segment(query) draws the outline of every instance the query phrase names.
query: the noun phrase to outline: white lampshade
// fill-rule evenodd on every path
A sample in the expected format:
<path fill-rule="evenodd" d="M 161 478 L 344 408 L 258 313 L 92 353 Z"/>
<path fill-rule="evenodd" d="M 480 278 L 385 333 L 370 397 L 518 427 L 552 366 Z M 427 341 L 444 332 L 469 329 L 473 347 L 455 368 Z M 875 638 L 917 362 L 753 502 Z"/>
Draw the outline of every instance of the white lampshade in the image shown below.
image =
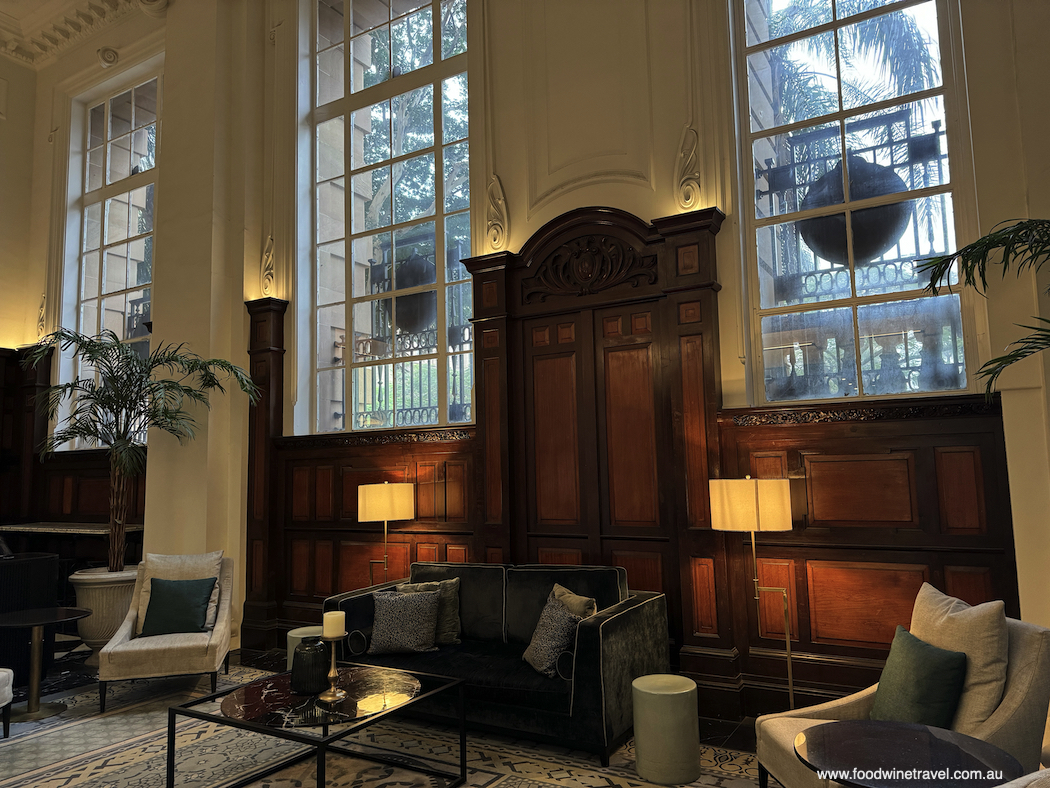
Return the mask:
<path fill-rule="evenodd" d="M 358 485 L 358 522 L 368 522 L 411 520 L 415 518 L 414 497 L 414 485 L 410 483 L 383 483 L 377 484 Z"/>
<path fill-rule="evenodd" d="M 713 529 L 724 531 L 786 531 L 792 529 L 789 480 L 785 479 L 753 479 L 749 477 L 744 479 L 710 479 L 711 524 Z"/>

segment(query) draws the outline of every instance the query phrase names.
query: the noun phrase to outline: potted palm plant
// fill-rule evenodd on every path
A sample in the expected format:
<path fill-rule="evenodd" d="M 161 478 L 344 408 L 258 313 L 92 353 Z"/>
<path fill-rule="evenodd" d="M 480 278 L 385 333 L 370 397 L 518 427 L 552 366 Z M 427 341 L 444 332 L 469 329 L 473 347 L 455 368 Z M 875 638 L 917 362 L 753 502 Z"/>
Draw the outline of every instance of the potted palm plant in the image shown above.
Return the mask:
<path fill-rule="evenodd" d="M 955 264 L 959 264 L 959 281 L 982 292 L 987 289 L 987 270 L 989 265 L 1001 265 L 1004 278 L 1012 264 L 1018 275 L 1028 269 L 1039 270 L 1050 258 L 1050 219 L 1025 219 L 1000 223 L 988 234 L 950 254 L 923 260 L 918 269 L 922 276 L 929 276 L 928 290 L 935 294 L 943 287 L 949 287 L 950 275 Z M 1050 320 L 1040 317 L 1032 317 L 1042 325 L 1020 326 L 1032 332 L 1009 345 L 1007 353 L 989 360 L 976 373 L 985 379 L 986 393 L 990 396 L 998 378 L 1010 365 L 1050 347 Z"/>
<path fill-rule="evenodd" d="M 124 343 L 110 330 L 93 337 L 60 327 L 27 352 L 22 366 L 34 367 L 55 348 L 75 354 L 80 370 L 73 381 L 52 386 L 41 395 L 49 420 L 61 420 L 41 448 L 41 461 L 67 443 L 104 448 L 109 456 L 110 475 L 108 567 L 82 570 L 70 577 L 77 592 L 78 603 L 94 612 L 80 623 L 80 636 L 93 652 L 87 664 L 97 664 L 97 652 L 115 632 L 128 609 L 137 572 L 124 566 L 130 485 L 145 468 L 147 430 L 153 427 L 165 431 L 184 442 L 195 438 L 198 424 L 188 408 L 209 405 L 209 394 L 225 392 L 222 381 L 232 379 L 255 403 L 260 391 L 243 369 L 221 359 L 206 359 L 186 349 L 184 344 L 161 344 L 146 355 L 139 350 L 141 344 Z"/>

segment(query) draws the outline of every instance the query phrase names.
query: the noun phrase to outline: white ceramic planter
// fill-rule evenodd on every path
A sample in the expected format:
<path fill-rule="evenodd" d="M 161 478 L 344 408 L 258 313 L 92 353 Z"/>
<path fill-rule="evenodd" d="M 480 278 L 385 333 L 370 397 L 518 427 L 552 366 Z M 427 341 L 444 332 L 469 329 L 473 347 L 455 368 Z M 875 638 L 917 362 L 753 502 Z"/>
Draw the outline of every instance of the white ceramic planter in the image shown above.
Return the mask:
<path fill-rule="evenodd" d="M 84 643 L 93 651 L 84 664 L 95 667 L 99 665 L 99 652 L 116 632 L 129 610 L 137 575 L 137 567 L 131 567 L 119 572 L 109 572 L 107 568 L 101 567 L 76 571 L 69 579 L 75 589 L 77 606 L 90 609 L 93 614 L 78 621 L 78 632 Z"/>

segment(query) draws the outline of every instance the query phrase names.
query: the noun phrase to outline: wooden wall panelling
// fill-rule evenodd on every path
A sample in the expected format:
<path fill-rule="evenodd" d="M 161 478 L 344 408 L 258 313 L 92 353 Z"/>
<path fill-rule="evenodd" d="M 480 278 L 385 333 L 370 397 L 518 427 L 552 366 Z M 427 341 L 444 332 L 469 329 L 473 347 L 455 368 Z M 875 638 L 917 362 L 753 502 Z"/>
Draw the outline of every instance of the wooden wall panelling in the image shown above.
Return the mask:
<path fill-rule="evenodd" d="M 705 368 L 702 336 L 694 334 L 678 337 L 679 348 L 682 407 L 682 438 L 684 446 L 684 464 L 685 486 L 688 526 L 692 528 L 709 527 L 707 516 L 708 484 L 707 440 L 708 426 L 708 392 L 705 383 Z"/>
<path fill-rule="evenodd" d="M 384 574 L 383 560 L 384 556 L 382 542 L 340 540 L 338 547 L 338 555 L 337 559 L 338 571 L 337 593 L 366 587 L 373 584 L 403 578 L 409 576 L 410 554 L 410 544 L 402 542 L 392 542 L 388 543 L 387 570 Z"/>
<path fill-rule="evenodd" d="M 417 543 L 416 548 L 416 560 L 420 562 L 437 562 L 441 560 L 439 556 L 439 545 L 436 543 Z"/>
<path fill-rule="evenodd" d="M 469 471 L 468 462 L 448 459 L 444 463 L 445 522 L 465 523 L 468 518 L 468 501 L 470 500 Z"/>
<path fill-rule="evenodd" d="M 718 635 L 717 599 L 714 558 L 693 556 L 690 559 L 690 583 L 684 586 L 691 590 L 692 632 L 693 636 L 703 636 Z"/>
<path fill-rule="evenodd" d="M 626 569 L 629 587 L 633 590 L 656 591 L 665 591 L 667 586 L 664 576 L 664 564 L 662 552 L 655 550 L 628 549 L 613 547 L 609 549 L 609 563 Z"/>
<path fill-rule="evenodd" d="M 759 586 L 763 588 L 783 588 L 787 590 L 790 627 L 792 640 L 798 640 L 799 632 L 797 599 L 794 560 L 758 557 L 758 572 Z M 783 595 L 772 591 L 761 591 L 757 602 L 758 616 L 758 637 L 784 639 L 784 604 Z"/>
<path fill-rule="evenodd" d="M 434 461 L 416 462 L 415 494 L 416 498 L 416 519 L 421 520 L 434 519 L 442 519 L 445 507 L 444 495 L 443 474 L 439 472 L 439 461 Z"/>
<path fill-rule="evenodd" d="M 981 454 L 979 446 L 943 446 L 934 448 L 941 532 L 953 534 L 982 534 L 986 529 L 984 490 L 984 479 L 981 461 Z"/>
<path fill-rule="evenodd" d="M 314 511 L 316 520 L 326 521 L 334 519 L 334 468 L 330 465 L 325 466 L 318 466 L 315 470 L 315 494 Z"/>
<path fill-rule="evenodd" d="M 309 594 L 311 590 L 310 576 L 311 572 L 311 540 L 305 538 L 291 538 L 290 543 L 290 549 L 287 554 L 289 558 L 287 570 L 289 579 L 289 589 L 290 593 L 304 596 Z"/>
<path fill-rule="evenodd" d="M 583 551 L 578 548 L 550 547 L 538 547 L 536 557 L 537 563 L 544 564 L 567 565 L 580 565 L 584 563 L 583 558 Z"/>
<path fill-rule="evenodd" d="M 448 562 L 461 563 L 465 563 L 469 562 L 469 549 L 467 545 L 459 544 L 446 544 L 446 559 Z"/>
<path fill-rule="evenodd" d="M 342 503 L 340 515 L 343 520 L 357 521 L 358 494 L 357 489 L 360 485 L 386 482 L 395 483 L 400 483 L 412 481 L 409 475 L 407 464 L 402 460 L 385 467 L 361 467 L 344 465 L 340 468 L 341 476 Z"/>
<path fill-rule="evenodd" d="M 291 499 L 292 503 L 292 520 L 305 521 L 312 519 L 312 511 L 311 500 L 314 496 L 312 467 L 306 466 L 292 467 Z"/>
<path fill-rule="evenodd" d="M 887 454 L 807 455 L 804 459 L 807 484 L 810 525 L 825 527 L 857 526 L 920 528 L 918 501 L 916 491 L 915 456 L 913 452 L 892 452 Z"/>
<path fill-rule="evenodd" d="M 500 564 L 504 563 L 504 556 L 503 549 L 499 547 L 487 547 L 485 551 L 485 563 Z"/>
<path fill-rule="evenodd" d="M 909 626 L 914 599 L 922 583 L 930 579 L 930 568 L 927 564 L 851 562 L 810 560 L 807 566 L 811 637 L 814 642 L 864 648 L 888 647 L 892 641 L 896 625 Z"/>
<path fill-rule="evenodd" d="M 944 574 L 945 592 L 966 602 L 971 605 L 976 605 L 999 598 L 995 592 L 995 586 L 992 569 L 986 566 L 944 566 Z"/>
<path fill-rule="evenodd" d="M 542 528 L 554 525 L 577 525 L 581 518 L 581 484 L 579 439 L 577 366 L 575 354 L 533 357 L 532 380 L 533 407 L 531 429 L 535 443 L 533 463 L 530 469 L 535 480 L 535 528 Z"/>
<path fill-rule="evenodd" d="M 749 456 L 750 460 L 750 475 L 756 479 L 776 479 L 788 477 L 787 456 L 787 451 L 767 451 L 763 452 L 751 452 Z"/>
<path fill-rule="evenodd" d="M 326 597 L 334 594 L 334 563 L 335 559 L 334 542 L 330 539 L 317 539 L 314 543 L 313 556 L 314 554 L 313 592 L 316 597 Z"/>

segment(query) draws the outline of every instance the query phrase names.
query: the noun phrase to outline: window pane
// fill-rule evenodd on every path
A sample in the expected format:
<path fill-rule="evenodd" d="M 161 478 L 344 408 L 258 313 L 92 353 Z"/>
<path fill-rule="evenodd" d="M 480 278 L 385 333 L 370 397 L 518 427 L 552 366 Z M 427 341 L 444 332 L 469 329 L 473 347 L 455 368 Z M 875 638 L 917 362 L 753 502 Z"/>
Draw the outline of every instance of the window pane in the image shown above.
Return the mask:
<path fill-rule="evenodd" d="M 467 31 L 466 0 L 446 0 L 441 7 L 441 38 L 442 60 L 467 51 Z"/>
<path fill-rule="evenodd" d="M 125 294 L 120 294 L 115 296 L 102 299 L 102 328 L 114 332 L 119 339 L 125 339 Z"/>
<path fill-rule="evenodd" d="M 109 103 L 110 109 L 110 115 L 109 138 L 112 139 L 118 136 L 126 134 L 132 130 L 132 91 L 129 90 L 111 99 Z"/>
<path fill-rule="evenodd" d="M 468 90 L 467 73 L 463 73 L 442 81 L 442 139 L 446 144 L 467 137 L 469 132 L 468 111 Z"/>
<path fill-rule="evenodd" d="M 98 325 L 98 300 L 83 301 L 80 306 L 79 325 L 79 329 L 80 333 L 90 336 L 94 336 L 99 332 Z"/>
<path fill-rule="evenodd" d="M 118 138 L 108 145 L 108 178 L 107 183 L 114 183 L 129 176 L 131 172 L 131 134 Z"/>
<path fill-rule="evenodd" d="M 343 240 L 318 248 L 317 299 L 317 304 L 329 304 L 345 300 L 345 244 Z"/>
<path fill-rule="evenodd" d="M 155 165 L 156 141 L 156 126 L 150 126 L 135 131 L 132 136 L 132 144 L 131 159 L 132 165 L 131 174 L 135 174 L 152 169 Z"/>
<path fill-rule="evenodd" d="M 460 423 L 472 421 L 473 367 L 471 353 L 452 355 L 448 357 L 448 421 L 452 423 Z"/>
<path fill-rule="evenodd" d="M 106 200 L 106 242 L 111 243 L 124 240 L 128 237 L 128 203 L 129 195 L 125 193 Z"/>
<path fill-rule="evenodd" d="M 858 296 L 924 289 L 929 278 L 917 275 L 915 261 L 928 257 L 946 254 L 955 249 L 953 205 L 950 193 L 857 211 L 852 214 L 855 267 Z M 957 268 L 953 268 L 947 283 L 958 284 Z"/>
<path fill-rule="evenodd" d="M 354 112 L 352 116 L 352 131 L 353 135 L 352 146 L 352 168 L 356 169 L 388 160 L 390 156 L 390 110 L 388 101 L 384 101 Z"/>
<path fill-rule="evenodd" d="M 393 155 L 398 156 L 431 147 L 434 143 L 433 120 L 433 85 L 428 85 L 395 97 L 392 101 Z"/>
<path fill-rule="evenodd" d="M 921 5 L 882 15 L 843 27 L 839 33 L 839 62 L 841 70 L 843 105 L 848 109 L 940 86 L 939 37 L 935 5 L 932 0 Z"/>
<path fill-rule="evenodd" d="M 354 331 L 354 362 L 370 361 L 389 358 L 393 355 L 392 340 L 392 299 L 386 298 L 356 303 L 353 307 Z"/>
<path fill-rule="evenodd" d="M 356 239 L 353 243 L 354 265 L 352 293 L 353 297 L 378 294 L 391 291 L 391 234 L 387 232 Z"/>
<path fill-rule="evenodd" d="M 317 189 L 317 240 L 319 244 L 345 237 L 344 188 L 344 178 L 339 178 L 335 180 L 320 184 Z"/>
<path fill-rule="evenodd" d="M 86 181 L 86 186 L 85 191 L 91 191 L 103 186 L 103 148 L 97 148 L 97 149 L 89 151 L 86 162 L 87 166 Z"/>
<path fill-rule="evenodd" d="M 119 244 L 104 250 L 103 293 L 110 293 L 125 289 L 127 285 L 127 244 Z"/>
<path fill-rule="evenodd" d="M 762 218 L 835 204 L 843 202 L 842 175 L 839 165 L 841 158 L 840 128 L 838 124 L 826 124 L 785 134 L 772 135 L 754 140 L 753 152 L 755 162 L 756 218 Z M 837 178 L 837 189 L 829 188 L 829 181 L 833 182 Z"/>
<path fill-rule="evenodd" d="M 317 308 L 316 363 L 318 368 L 344 365 L 345 327 L 345 305 L 341 303 L 333 305 Z"/>
<path fill-rule="evenodd" d="M 901 0 L 840 0 L 837 4 L 836 15 L 838 19 L 843 19 L 868 11 L 901 2 Z"/>
<path fill-rule="evenodd" d="M 317 40 L 316 47 L 318 51 L 325 49 L 344 40 L 344 5 L 343 0 L 317 0 Z"/>
<path fill-rule="evenodd" d="M 317 163 L 316 180 L 323 181 L 344 175 L 344 117 L 340 116 L 317 125 Z"/>
<path fill-rule="evenodd" d="M 128 287 L 135 287 L 150 284 L 152 279 L 152 255 L 153 239 L 151 235 L 131 242 L 128 246 Z"/>
<path fill-rule="evenodd" d="M 395 365 L 395 393 L 396 425 L 400 427 L 436 424 L 438 420 L 438 402 L 437 359 L 402 362 Z"/>
<path fill-rule="evenodd" d="M 352 21 L 351 32 L 352 36 L 386 23 L 390 20 L 389 0 L 359 0 L 351 3 L 352 13 Z"/>
<path fill-rule="evenodd" d="M 157 92 L 158 82 L 156 78 L 134 89 L 134 126 L 138 128 L 154 124 L 157 118 Z"/>
<path fill-rule="evenodd" d="M 96 298 L 99 294 L 99 252 L 93 251 L 82 256 L 81 261 L 81 296 L 86 299 L 89 298 Z"/>
<path fill-rule="evenodd" d="M 353 176 L 353 232 L 357 233 L 387 226 L 391 223 L 390 212 L 390 166 L 384 166 Z"/>
<path fill-rule="evenodd" d="M 853 199 L 911 189 L 917 189 L 944 184 L 950 181 L 948 160 L 945 117 L 942 98 L 938 96 L 927 100 L 907 104 L 849 119 L 846 123 L 846 140 L 851 162 L 856 155 L 883 167 L 892 168 L 895 179 L 886 174 L 880 174 L 880 180 L 887 185 L 881 190 L 855 191 L 851 180 L 850 191 Z"/>
<path fill-rule="evenodd" d="M 444 148 L 444 199 L 446 212 L 469 208 L 469 154 L 467 141 Z"/>
<path fill-rule="evenodd" d="M 471 286 L 468 282 L 446 287 L 447 348 L 449 352 L 466 352 L 473 349 L 473 326 L 470 322 L 472 315 L 472 305 Z"/>
<path fill-rule="evenodd" d="M 856 396 L 857 387 L 852 308 L 841 308 L 763 317 L 761 321 L 766 399 L 772 401 Z"/>
<path fill-rule="evenodd" d="M 889 394 L 954 390 L 965 388 L 967 384 L 964 366 L 964 354 L 959 295 L 946 295 L 932 298 L 921 298 L 898 302 L 858 306 L 858 326 L 861 344 L 862 379 L 865 394 Z"/>
<path fill-rule="evenodd" d="M 828 22 L 832 20 L 832 0 L 810 0 L 803 5 L 798 2 L 786 2 L 779 0 L 772 2 L 750 1 L 744 3 L 746 41 L 748 46 L 761 43 L 783 36 L 809 29 Z"/>
<path fill-rule="evenodd" d="M 806 120 L 838 110 L 837 71 L 835 64 L 834 33 L 828 32 L 794 42 L 774 47 L 755 53 L 747 58 L 751 129 L 756 132 L 777 126 Z"/>
<path fill-rule="evenodd" d="M 102 203 L 95 203 L 86 207 L 84 213 L 84 239 L 83 250 L 97 249 L 100 245 L 101 233 Z"/>
<path fill-rule="evenodd" d="M 344 94 L 344 46 L 341 44 L 337 46 L 322 52 L 317 57 L 317 105 L 322 106 L 330 102 L 342 98 Z"/>
<path fill-rule="evenodd" d="M 153 194 L 154 186 L 152 184 L 133 190 L 130 194 L 130 217 L 129 236 L 152 232 L 153 228 Z"/>
<path fill-rule="evenodd" d="M 393 176 L 396 184 L 394 199 L 394 222 L 399 223 L 434 214 L 435 206 L 435 169 L 433 152 L 392 165 Z"/>
<path fill-rule="evenodd" d="M 345 410 L 344 387 L 344 369 L 334 369 L 319 372 L 317 376 L 317 403 L 316 432 L 327 432 L 338 431 L 344 429 Z"/>
<path fill-rule="evenodd" d="M 389 26 L 385 26 L 359 36 L 352 41 L 352 91 L 358 91 L 384 82 L 390 78 L 390 39 Z"/>
<path fill-rule="evenodd" d="M 762 308 L 817 302 L 851 296 L 850 273 L 847 265 L 837 259 L 846 257 L 846 236 L 845 215 L 840 213 L 829 216 L 773 225 L 759 229 L 757 237 L 759 269 L 760 299 Z"/>
<path fill-rule="evenodd" d="M 391 18 L 395 18 L 406 14 L 428 4 L 430 0 L 392 0 L 390 7 Z"/>
<path fill-rule="evenodd" d="M 392 76 L 397 77 L 433 63 L 432 12 L 429 7 L 391 24 Z"/>
<path fill-rule="evenodd" d="M 149 333 L 144 323 L 150 321 L 151 307 L 151 288 L 146 288 L 141 290 L 131 291 L 127 294 L 126 334 L 128 338 L 139 338 L 147 336 Z"/>
<path fill-rule="evenodd" d="M 385 428 L 393 426 L 394 385 L 392 365 L 378 365 L 354 369 L 353 378 L 353 395 L 354 407 L 352 428 L 357 429 Z"/>
<path fill-rule="evenodd" d="M 436 283 L 435 254 L 435 226 L 432 221 L 395 231 L 394 236 L 396 269 L 395 274 L 395 289 L 401 289 L 428 285 Z"/>
<path fill-rule="evenodd" d="M 91 108 L 89 112 L 89 131 L 88 148 L 95 148 L 101 145 L 104 141 L 105 115 L 105 104 L 100 104 Z"/>
<path fill-rule="evenodd" d="M 446 270 L 446 281 L 451 282 L 470 278 L 470 275 L 460 260 L 471 256 L 470 245 L 470 222 L 468 213 L 460 213 L 445 218 Z"/>
<path fill-rule="evenodd" d="M 395 298 L 396 352 L 397 356 L 429 355 L 437 352 L 437 291 L 431 290 Z"/>

